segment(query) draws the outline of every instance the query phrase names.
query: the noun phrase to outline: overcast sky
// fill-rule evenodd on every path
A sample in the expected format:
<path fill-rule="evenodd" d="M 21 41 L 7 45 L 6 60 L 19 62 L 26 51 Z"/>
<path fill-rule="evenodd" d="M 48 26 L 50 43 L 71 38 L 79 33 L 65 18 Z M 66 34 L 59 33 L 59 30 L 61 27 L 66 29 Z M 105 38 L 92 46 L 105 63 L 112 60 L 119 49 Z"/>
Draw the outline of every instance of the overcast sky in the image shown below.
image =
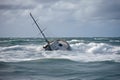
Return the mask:
<path fill-rule="evenodd" d="M 0 0 L 0 37 L 41 37 L 37 28 L 29 15 L 30 11 L 31 12 L 35 18 L 36 18 L 42 29 L 45 29 L 44 33 L 49 37 L 120 37 L 120 0 Z"/>

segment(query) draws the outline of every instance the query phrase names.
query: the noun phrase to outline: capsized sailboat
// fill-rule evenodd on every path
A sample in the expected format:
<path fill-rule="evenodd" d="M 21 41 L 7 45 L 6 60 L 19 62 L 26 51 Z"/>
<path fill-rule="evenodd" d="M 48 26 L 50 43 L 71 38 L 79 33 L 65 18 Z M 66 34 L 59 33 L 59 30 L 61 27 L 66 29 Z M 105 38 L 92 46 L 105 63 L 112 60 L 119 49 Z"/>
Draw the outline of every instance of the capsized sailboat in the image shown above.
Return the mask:
<path fill-rule="evenodd" d="M 44 50 L 50 50 L 48 51 L 59 50 L 71 50 L 71 47 L 70 46 L 66 41 L 62 40 L 58 39 L 60 40 L 54 40 L 50 42 L 49 40 L 48 42 L 48 40 L 43 32 L 39 26 L 31 13 L 30 14 L 30 15 L 32 19 L 36 25 L 43 37 L 47 44 L 44 46 L 43 47 Z"/>

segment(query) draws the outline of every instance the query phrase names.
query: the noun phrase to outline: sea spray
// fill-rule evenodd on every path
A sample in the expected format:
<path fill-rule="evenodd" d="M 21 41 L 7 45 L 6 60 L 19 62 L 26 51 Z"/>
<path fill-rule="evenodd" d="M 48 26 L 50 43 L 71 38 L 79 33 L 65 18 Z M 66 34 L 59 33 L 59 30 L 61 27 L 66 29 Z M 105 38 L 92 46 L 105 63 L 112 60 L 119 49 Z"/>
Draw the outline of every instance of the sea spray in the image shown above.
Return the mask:
<path fill-rule="evenodd" d="M 98 80 L 119 80 L 120 78 L 120 38 L 107 38 L 103 37 L 105 38 L 61 38 L 64 39 L 69 43 L 73 50 L 69 51 L 63 51 L 59 50 L 55 51 L 45 51 L 44 52 L 43 47 L 45 43 L 43 39 L 37 38 L 0 38 L 0 80 L 49 80 Z M 58 38 L 48 38 L 49 40 L 53 40 Z"/>
<path fill-rule="evenodd" d="M 70 43 L 71 48 L 72 46 L 72 51 L 58 51 L 60 50 L 54 51 L 45 51 L 42 49 L 43 45 L 42 43 L 42 45 L 40 44 L 41 45 L 35 44 L 29 44 L 29 41 L 33 41 L 29 39 L 25 39 L 27 40 L 22 40 L 26 42 L 25 44 L 20 45 L 4 46 L 0 46 L 0 55 L 1 53 L 0 58 L 1 56 L 0 60 L 2 61 L 6 61 L 10 62 L 15 61 L 19 61 L 32 60 L 41 59 L 52 58 L 50 59 L 56 58 L 57 60 L 57 58 L 61 59 L 59 58 L 67 59 L 75 61 L 81 61 L 86 62 L 93 61 L 91 62 L 98 61 L 115 61 L 119 62 L 120 60 L 120 46 L 117 46 L 105 43 L 102 43 L 102 40 L 101 43 L 97 43 L 92 41 L 93 42 L 86 42 L 82 40 L 73 39 L 68 41 L 68 43 Z M 15 39 L 14 39 L 10 41 L 15 41 Z M 17 40 L 18 42 L 18 39 Z"/>

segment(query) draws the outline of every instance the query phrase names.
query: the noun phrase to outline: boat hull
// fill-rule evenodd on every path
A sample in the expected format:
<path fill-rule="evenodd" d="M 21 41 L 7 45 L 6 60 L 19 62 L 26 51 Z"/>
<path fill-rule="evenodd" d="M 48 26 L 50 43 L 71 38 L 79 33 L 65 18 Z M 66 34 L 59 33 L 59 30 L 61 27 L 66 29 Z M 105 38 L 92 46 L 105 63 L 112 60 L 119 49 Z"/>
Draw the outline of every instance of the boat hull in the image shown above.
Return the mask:
<path fill-rule="evenodd" d="M 45 50 L 71 50 L 71 47 L 70 46 L 66 41 L 62 40 L 55 40 L 51 42 L 43 47 Z"/>

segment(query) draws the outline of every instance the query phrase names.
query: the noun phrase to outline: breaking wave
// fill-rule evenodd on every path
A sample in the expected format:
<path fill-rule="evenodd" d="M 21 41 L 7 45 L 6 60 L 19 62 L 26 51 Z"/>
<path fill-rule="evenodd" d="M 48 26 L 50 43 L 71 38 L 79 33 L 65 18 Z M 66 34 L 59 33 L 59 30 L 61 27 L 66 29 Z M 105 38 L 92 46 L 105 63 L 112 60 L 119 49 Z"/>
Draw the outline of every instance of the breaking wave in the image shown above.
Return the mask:
<path fill-rule="evenodd" d="M 86 43 L 82 40 L 77 40 L 73 39 L 75 40 L 71 40 L 67 42 L 70 43 L 71 48 L 72 46 L 72 51 L 44 51 L 42 48 L 43 45 L 30 44 L 24 45 L 16 45 L 5 47 L 0 47 L 0 61 L 9 62 L 13 62 L 26 61 L 42 59 L 67 59 L 75 61 L 85 62 L 89 62 L 104 61 L 109 61 L 120 62 L 120 46 L 116 46 L 104 43 L 96 43 L 94 42 Z"/>

